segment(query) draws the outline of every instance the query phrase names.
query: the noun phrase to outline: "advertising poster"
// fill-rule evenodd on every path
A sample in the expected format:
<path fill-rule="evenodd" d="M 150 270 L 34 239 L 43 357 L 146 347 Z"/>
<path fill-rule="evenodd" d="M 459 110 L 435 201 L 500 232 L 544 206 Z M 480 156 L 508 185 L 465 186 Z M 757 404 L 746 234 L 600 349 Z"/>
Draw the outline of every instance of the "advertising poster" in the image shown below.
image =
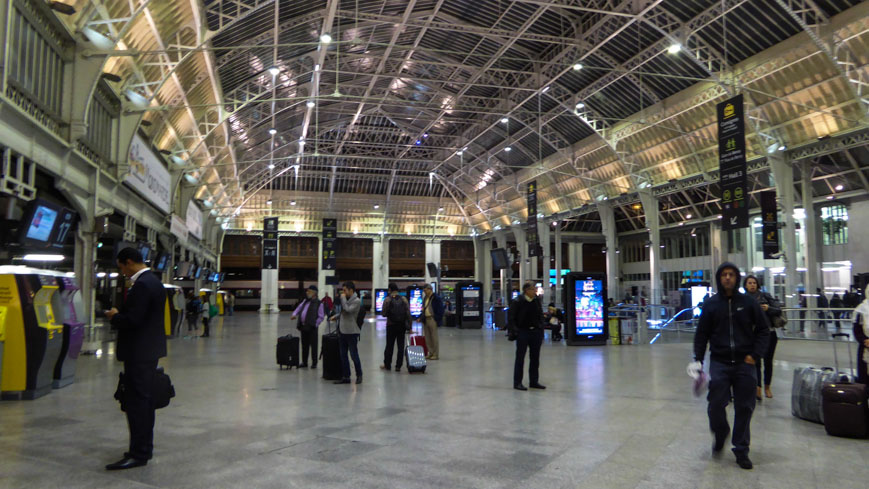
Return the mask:
<path fill-rule="evenodd" d="M 779 235 L 777 217 L 776 192 L 773 190 L 761 192 L 760 198 L 762 218 L 763 248 L 763 254 L 765 259 L 773 259 L 772 255 L 779 252 Z"/>
<path fill-rule="evenodd" d="M 603 285 L 602 280 L 577 280 L 575 283 L 575 311 L 576 334 L 581 335 L 604 334 L 604 308 Z"/>
<path fill-rule="evenodd" d="M 423 290 L 419 288 L 414 288 L 409 290 L 409 296 L 410 312 L 413 317 L 417 317 L 421 316 L 422 312 L 423 304 Z"/>
<path fill-rule="evenodd" d="M 188 204 L 186 215 L 186 226 L 189 232 L 189 234 L 198 239 L 202 239 L 202 226 L 203 216 L 202 212 L 192 199 Z"/>
<path fill-rule="evenodd" d="M 264 218 L 262 257 L 262 268 L 269 270 L 278 269 L 278 217 Z"/>
<path fill-rule="evenodd" d="M 749 197 L 747 190 L 747 175 L 745 129 L 743 98 L 741 94 L 717 104 L 717 113 L 719 148 L 719 185 L 721 193 L 722 219 L 722 229 L 726 230 L 749 227 L 748 211 Z"/>
<path fill-rule="evenodd" d="M 124 179 L 124 183 L 133 188 L 147 200 L 165 213 L 169 213 L 171 201 L 170 189 L 171 185 L 170 173 L 166 167 L 150 148 L 148 143 L 136 133 L 133 138 L 130 148 L 129 157 L 129 172 Z"/>
<path fill-rule="evenodd" d="M 336 270 L 336 256 L 337 234 L 337 221 L 334 219 L 323 219 L 322 236 L 323 251 L 322 260 L 322 270 Z"/>
<path fill-rule="evenodd" d="M 57 211 L 47 207 L 40 205 L 35 212 L 32 220 L 26 234 L 26 238 L 42 242 L 48 242 L 50 234 L 54 228 L 58 215 Z"/>
<path fill-rule="evenodd" d="M 526 227 L 526 235 L 528 246 L 528 256 L 539 256 L 540 247 L 537 222 L 537 190 L 536 181 L 531 181 L 527 187 L 527 205 L 528 217 Z"/>
<path fill-rule="evenodd" d="M 383 310 L 383 303 L 389 292 L 385 289 L 376 289 L 375 294 L 375 312 L 380 314 Z"/>

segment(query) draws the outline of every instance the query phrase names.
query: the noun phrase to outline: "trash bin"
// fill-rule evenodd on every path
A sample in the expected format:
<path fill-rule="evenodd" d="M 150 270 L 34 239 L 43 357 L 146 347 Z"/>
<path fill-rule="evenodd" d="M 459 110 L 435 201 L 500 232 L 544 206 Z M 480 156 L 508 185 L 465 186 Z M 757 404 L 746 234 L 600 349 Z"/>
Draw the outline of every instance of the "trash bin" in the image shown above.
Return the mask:
<path fill-rule="evenodd" d="M 492 312 L 494 320 L 493 322 L 495 329 L 501 330 L 505 330 L 507 327 L 507 314 L 508 308 L 501 306 L 494 306 Z"/>
<path fill-rule="evenodd" d="M 621 318 L 616 317 L 612 317 L 608 319 L 609 336 L 612 345 L 622 345 L 621 336 Z"/>

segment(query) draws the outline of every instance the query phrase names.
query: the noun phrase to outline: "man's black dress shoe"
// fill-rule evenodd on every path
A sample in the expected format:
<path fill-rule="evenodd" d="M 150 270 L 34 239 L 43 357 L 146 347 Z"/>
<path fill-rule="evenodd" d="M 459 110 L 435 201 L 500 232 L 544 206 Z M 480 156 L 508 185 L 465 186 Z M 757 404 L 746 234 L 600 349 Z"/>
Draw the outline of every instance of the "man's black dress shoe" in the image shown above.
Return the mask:
<path fill-rule="evenodd" d="M 300 369 L 305 368 L 305 369 L 308 368 L 307 364 L 301 364 L 297 367 Z"/>
<path fill-rule="evenodd" d="M 516 385 L 514 385 L 514 389 L 522 391 L 526 391 L 528 390 L 524 385 L 520 384 Z"/>
<path fill-rule="evenodd" d="M 546 386 L 545 386 L 541 384 L 538 383 L 534 384 L 530 384 L 529 387 L 535 389 L 539 389 L 541 390 L 546 389 Z"/>
<path fill-rule="evenodd" d="M 105 469 L 110 471 L 115 470 L 123 470 L 147 465 L 147 460 L 142 460 L 131 457 L 125 457 L 117 462 L 110 464 L 106 465 Z"/>
<path fill-rule="evenodd" d="M 333 383 L 337 385 L 340 384 L 350 384 L 351 382 L 349 378 L 348 379 L 344 379 L 333 382 Z"/>

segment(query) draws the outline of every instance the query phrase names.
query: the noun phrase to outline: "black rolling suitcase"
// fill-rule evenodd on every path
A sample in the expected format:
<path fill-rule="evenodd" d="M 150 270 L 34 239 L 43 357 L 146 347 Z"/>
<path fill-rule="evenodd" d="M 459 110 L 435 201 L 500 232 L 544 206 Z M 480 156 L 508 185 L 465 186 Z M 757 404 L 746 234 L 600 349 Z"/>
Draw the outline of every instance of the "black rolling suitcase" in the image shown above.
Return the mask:
<path fill-rule="evenodd" d="M 832 436 L 855 438 L 866 438 L 869 434 L 869 411 L 867 411 L 867 401 L 869 397 L 866 385 L 852 382 L 836 382 L 824 384 L 822 391 L 822 404 L 824 424 L 826 432 Z M 839 371 L 835 337 L 850 337 L 844 333 L 832 334 L 834 338 L 833 346 L 836 365 L 836 371 Z M 850 341 L 846 340 L 851 361 L 851 373 L 854 373 L 853 359 L 851 355 Z"/>
<path fill-rule="evenodd" d="M 276 356 L 277 364 L 282 368 L 285 366 L 289 368 L 296 367 L 297 369 L 299 365 L 300 347 L 300 342 L 299 337 L 296 337 L 290 334 L 278 338 L 276 348 Z"/>
<path fill-rule="evenodd" d="M 321 348 L 320 357 L 323 375 L 323 379 L 328 380 L 342 380 L 342 368 L 340 359 L 339 336 L 337 329 L 321 336 Z M 327 324 L 331 324 L 330 320 Z"/>

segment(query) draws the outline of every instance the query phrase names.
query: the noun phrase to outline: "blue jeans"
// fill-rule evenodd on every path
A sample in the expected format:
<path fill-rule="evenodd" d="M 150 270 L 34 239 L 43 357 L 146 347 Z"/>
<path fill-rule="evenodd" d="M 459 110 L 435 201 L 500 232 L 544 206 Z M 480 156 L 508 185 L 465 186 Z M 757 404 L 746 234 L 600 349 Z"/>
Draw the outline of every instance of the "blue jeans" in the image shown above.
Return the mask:
<path fill-rule="evenodd" d="M 730 430 L 725 409 L 730 400 L 732 391 L 735 413 L 732 437 L 733 452 L 737 454 L 748 454 L 750 442 L 750 422 L 756 402 L 755 398 L 757 382 L 756 366 L 743 362 L 733 365 L 716 361 L 710 359 L 710 377 L 708 399 L 708 414 L 711 431 L 719 436 L 724 436 Z"/>
<path fill-rule="evenodd" d="M 343 379 L 350 379 L 350 365 L 348 357 L 348 350 L 352 358 L 357 378 L 362 377 L 362 367 L 358 352 L 358 343 L 360 336 L 359 334 L 347 334 L 339 333 L 339 345 L 342 368 L 342 373 Z"/>
<path fill-rule="evenodd" d="M 232 306 L 228 306 L 227 308 L 227 312 L 229 316 L 232 316 L 234 311 L 234 307 Z"/>

